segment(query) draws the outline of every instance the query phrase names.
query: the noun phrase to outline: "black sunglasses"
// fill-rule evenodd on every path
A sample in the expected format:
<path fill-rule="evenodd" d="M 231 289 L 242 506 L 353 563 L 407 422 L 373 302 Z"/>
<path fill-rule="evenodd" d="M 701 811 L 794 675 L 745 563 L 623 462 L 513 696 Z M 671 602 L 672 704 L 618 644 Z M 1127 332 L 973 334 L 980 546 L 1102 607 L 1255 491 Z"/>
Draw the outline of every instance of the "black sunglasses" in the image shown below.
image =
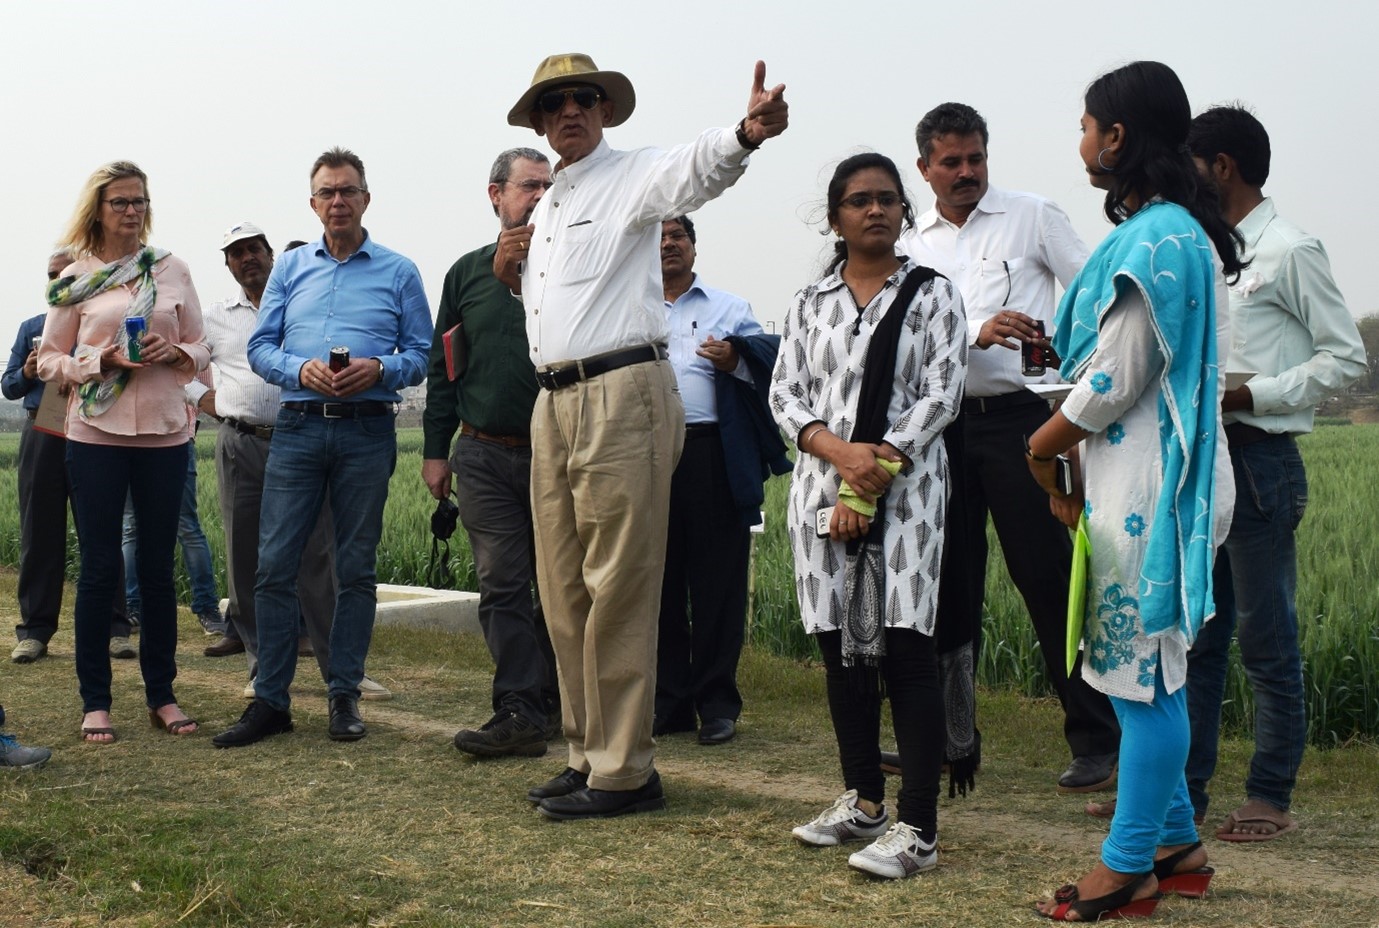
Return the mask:
<path fill-rule="evenodd" d="M 589 87 L 578 87 L 569 89 L 548 91 L 540 95 L 537 100 L 538 107 L 546 114 L 554 114 L 564 107 L 566 98 L 573 98 L 576 105 L 583 109 L 593 109 L 603 98 L 602 92 L 595 88 Z"/>

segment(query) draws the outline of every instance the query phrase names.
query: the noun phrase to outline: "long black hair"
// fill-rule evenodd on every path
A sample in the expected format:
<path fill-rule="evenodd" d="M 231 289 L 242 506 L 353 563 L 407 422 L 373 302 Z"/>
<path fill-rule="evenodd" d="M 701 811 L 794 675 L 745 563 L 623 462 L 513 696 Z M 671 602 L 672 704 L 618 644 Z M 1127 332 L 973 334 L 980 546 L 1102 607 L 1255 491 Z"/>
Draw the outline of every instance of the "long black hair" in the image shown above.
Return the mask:
<path fill-rule="evenodd" d="M 901 199 L 902 211 L 902 230 L 914 225 L 913 209 L 907 195 L 895 162 L 880 153 L 864 152 L 847 158 L 839 163 L 827 187 L 827 218 L 831 226 L 836 221 L 846 187 L 853 175 L 866 169 L 877 168 L 888 174 L 894 182 Z M 847 243 L 840 237 L 835 240 L 835 254 L 825 273 L 831 273 L 837 270 L 848 257 Z"/>
<path fill-rule="evenodd" d="M 1228 279 L 1236 277 L 1245 266 L 1238 254 L 1244 242 L 1225 219 L 1215 187 L 1201 179 L 1187 145 L 1191 121 L 1191 108 L 1185 91 L 1174 70 L 1158 61 L 1136 61 L 1101 76 L 1090 84 L 1085 95 L 1085 110 L 1103 132 L 1119 122 L 1124 128 L 1124 143 L 1112 170 L 1103 211 L 1114 225 L 1124 221 L 1130 212 L 1125 203 L 1132 199 L 1143 205 L 1155 196 L 1182 205 L 1199 222 L 1215 246 Z"/>

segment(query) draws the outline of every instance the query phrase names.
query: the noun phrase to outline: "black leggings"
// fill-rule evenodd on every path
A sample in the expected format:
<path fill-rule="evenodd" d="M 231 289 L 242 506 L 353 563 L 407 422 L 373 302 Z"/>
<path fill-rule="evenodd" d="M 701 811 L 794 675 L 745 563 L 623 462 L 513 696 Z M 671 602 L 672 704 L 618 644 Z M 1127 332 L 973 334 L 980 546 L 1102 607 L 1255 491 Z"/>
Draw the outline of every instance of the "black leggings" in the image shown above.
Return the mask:
<path fill-rule="evenodd" d="M 943 702 L 938 679 L 938 665 L 934 639 L 915 630 L 888 627 L 885 631 L 886 655 L 880 665 L 891 707 L 903 775 L 897 803 L 897 819 L 915 828 L 926 842 L 934 839 L 937 832 L 937 806 L 946 734 Z M 869 707 L 857 695 L 842 664 L 840 630 L 816 634 L 825 665 L 829 706 L 838 745 L 845 787 L 856 790 L 861 799 L 878 803 L 884 802 L 884 776 L 880 769 L 880 704 Z"/>

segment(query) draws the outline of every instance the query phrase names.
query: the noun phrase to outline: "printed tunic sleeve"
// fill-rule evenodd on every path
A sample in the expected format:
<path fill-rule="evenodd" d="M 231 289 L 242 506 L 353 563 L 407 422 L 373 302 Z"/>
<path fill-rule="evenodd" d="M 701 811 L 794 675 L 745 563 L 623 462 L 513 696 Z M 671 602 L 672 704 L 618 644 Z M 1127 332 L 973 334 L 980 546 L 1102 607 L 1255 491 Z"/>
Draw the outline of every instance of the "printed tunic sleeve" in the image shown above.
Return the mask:
<path fill-rule="evenodd" d="M 811 422 L 820 420 L 821 416 L 814 411 L 810 402 L 812 375 L 809 367 L 807 345 L 814 291 L 811 286 L 799 292 L 786 316 L 780 349 L 772 377 L 770 400 L 772 412 L 778 424 L 791 441 L 797 442 L 802 429 Z"/>
<path fill-rule="evenodd" d="M 1129 410 L 1163 369 L 1163 359 L 1142 292 L 1133 286 L 1119 291 L 1113 303 L 1103 315 L 1098 336 L 1098 344 L 1076 385 L 1059 409 L 1076 427 L 1098 434 Z"/>

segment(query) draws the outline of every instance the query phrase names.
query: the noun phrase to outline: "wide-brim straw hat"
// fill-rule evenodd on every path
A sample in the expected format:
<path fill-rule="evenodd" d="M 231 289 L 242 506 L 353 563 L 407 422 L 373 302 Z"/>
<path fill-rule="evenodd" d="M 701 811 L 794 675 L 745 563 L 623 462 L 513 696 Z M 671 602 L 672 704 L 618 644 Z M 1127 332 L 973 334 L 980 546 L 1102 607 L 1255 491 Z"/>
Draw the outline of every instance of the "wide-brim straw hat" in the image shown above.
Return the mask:
<path fill-rule="evenodd" d="M 552 87 L 573 83 L 595 84 L 603 88 L 607 99 L 614 103 L 613 117 L 607 125 L 616 127 L 627 120 L 635 108 L 635 92 L 629 79 L 620 72 L 599 70 L 590 57 L 581 53 L 565 53 L 546 57 L 537 68 L 530 86 L 508 113 L 507 120 L 509 125 L 531 129 L 530 114 L 541 94 Z"/>

